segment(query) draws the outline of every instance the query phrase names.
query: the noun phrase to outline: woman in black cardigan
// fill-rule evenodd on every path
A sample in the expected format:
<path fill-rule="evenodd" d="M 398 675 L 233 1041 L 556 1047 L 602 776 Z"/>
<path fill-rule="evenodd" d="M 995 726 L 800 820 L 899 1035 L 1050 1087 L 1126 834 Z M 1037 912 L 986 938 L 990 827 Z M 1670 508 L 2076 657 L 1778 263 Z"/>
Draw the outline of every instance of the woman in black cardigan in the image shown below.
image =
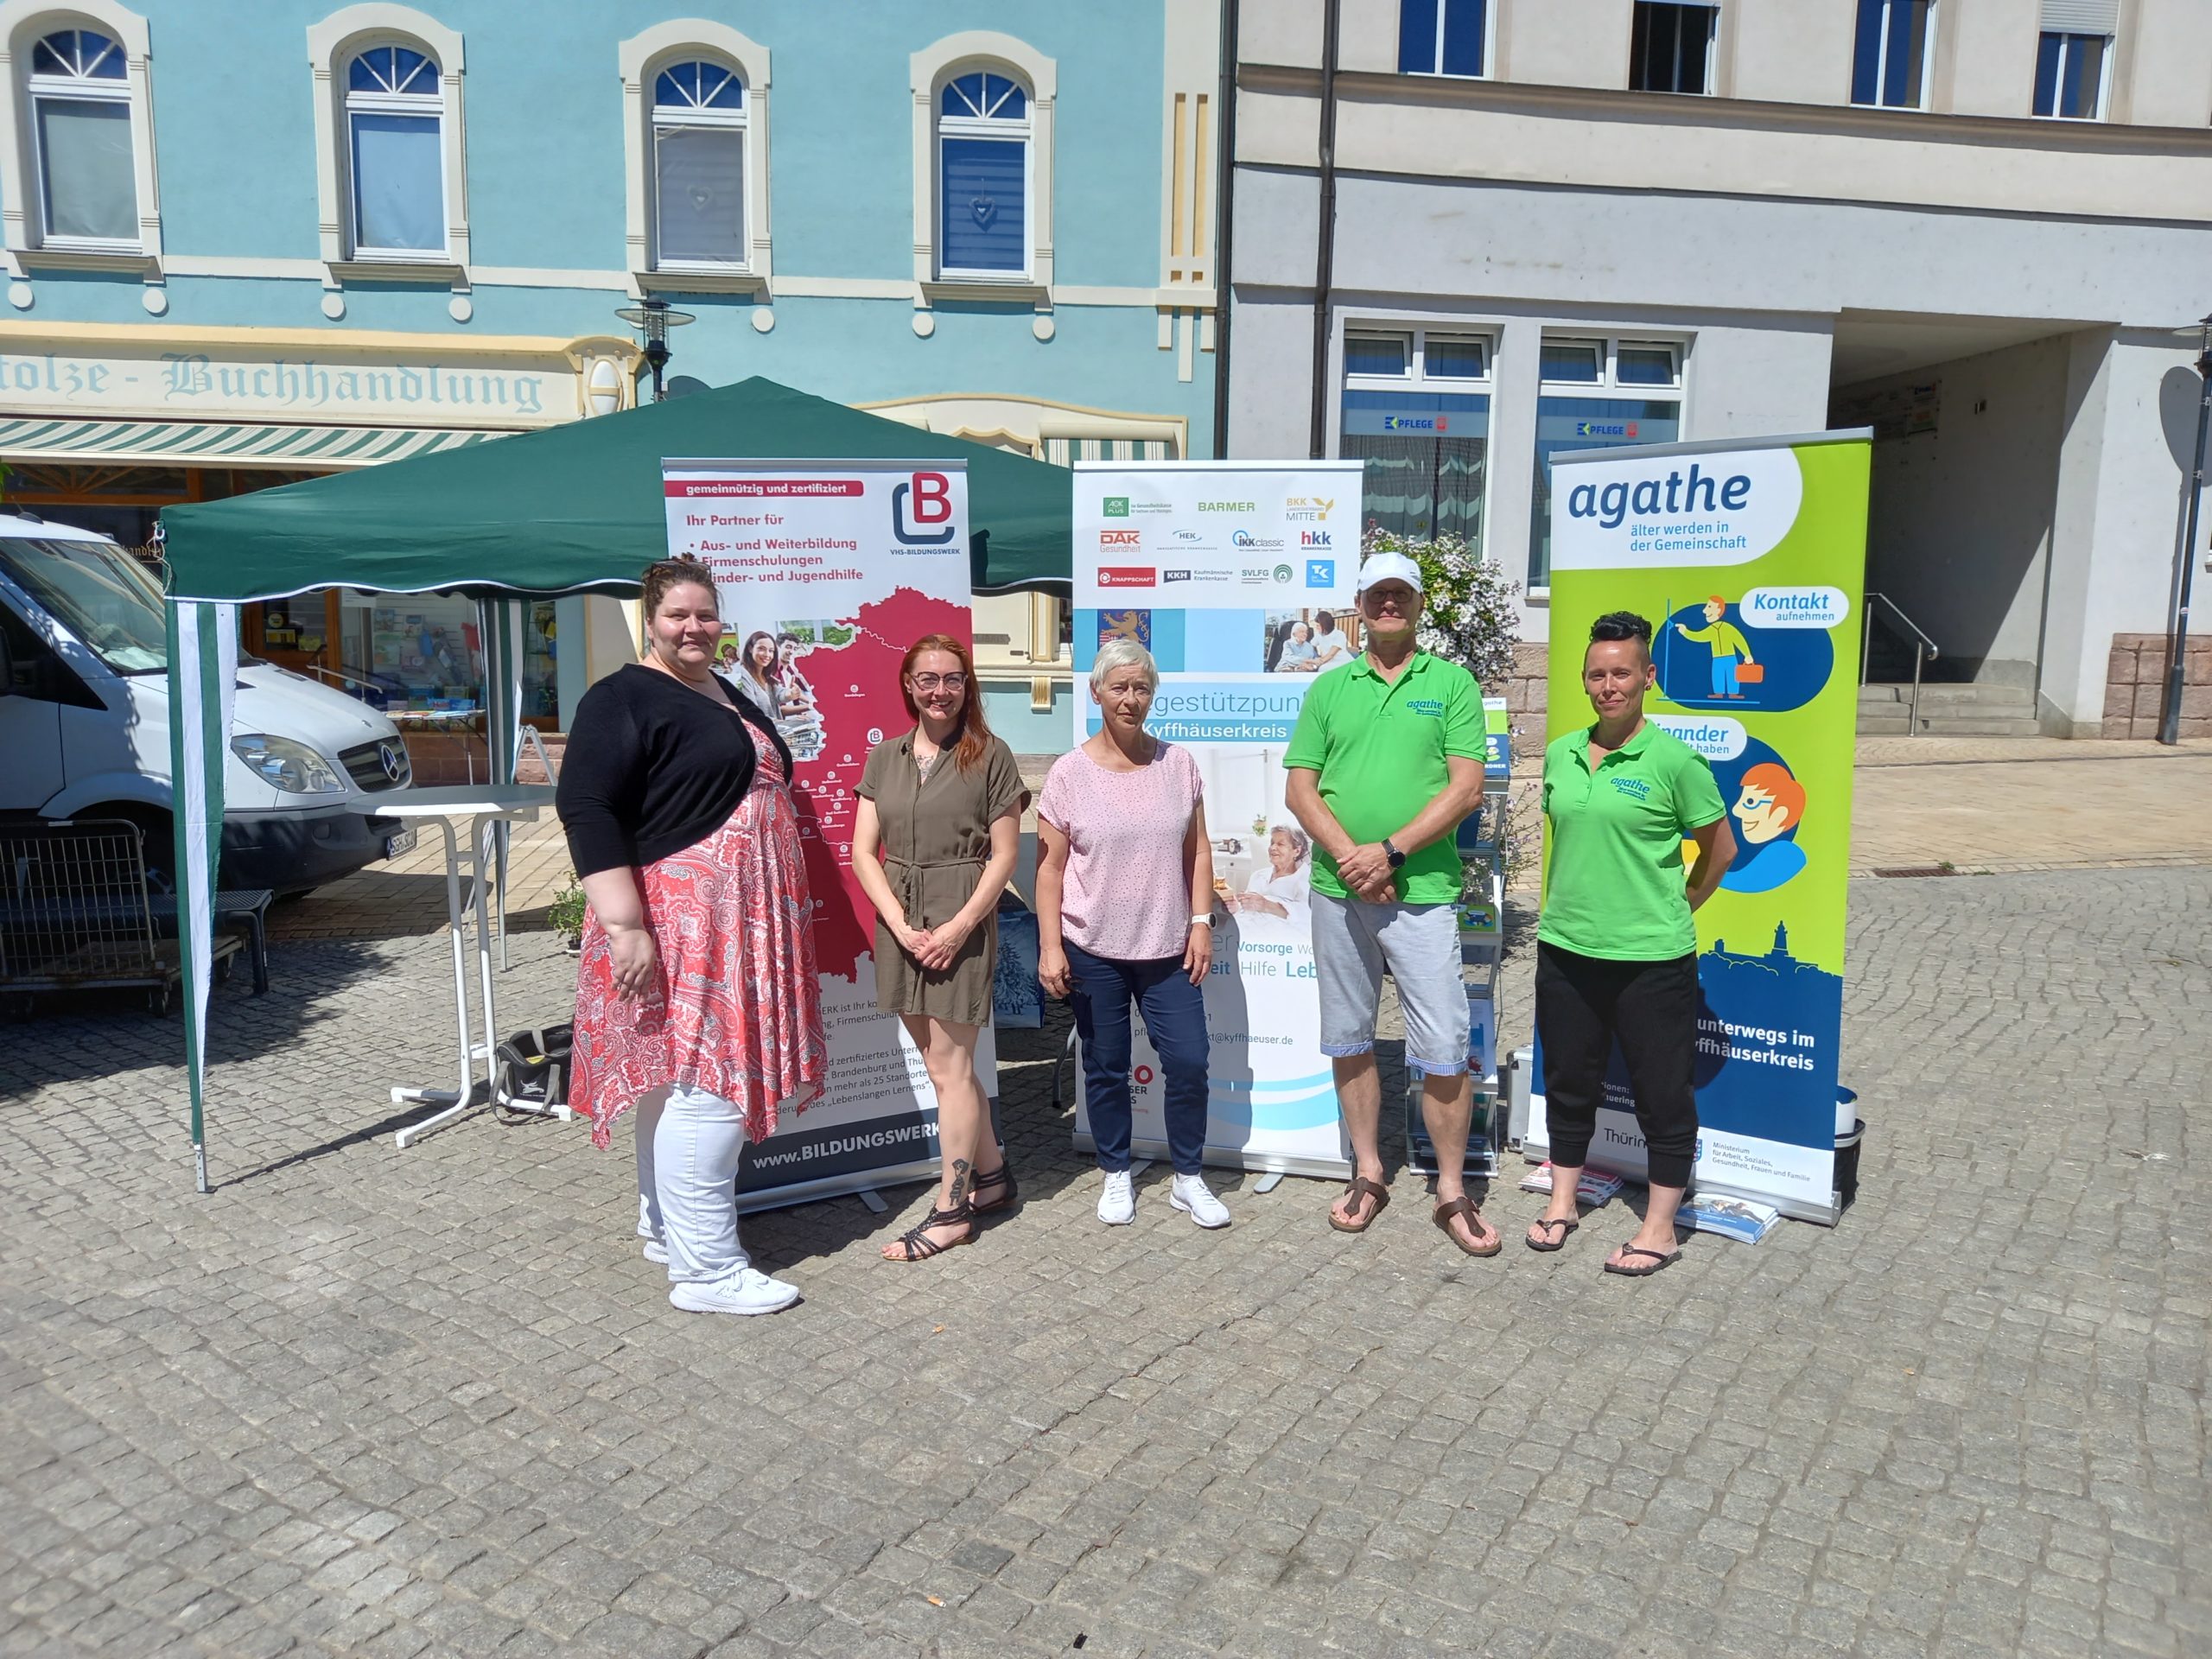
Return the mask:
<path fill-rule="evenodd" d="M 579 969 L 570 1102 L 593 1117 L 594 1144 L 607 1146 L 613 1118 L 638 1105 L 639 1226 L 647 1259 L 668 1264 L 671 1305 L 693 1313 L 772 1313 L 798 1300 L 798 1291 L 753 1268 L 738 1240 L 734 1182 L 744 1142 L 772 1134 L 782 1109 L 802 1110 L 818 1095 L 828 1068 L 807 884 L 789 785 L 791 759 L 768 715 L 713 672 L 722 626 L 710 573 L 695 560 L 665 560 L 649 568 L 642 580 L 646 654 L 588 690 L 573 721 L 558 787 L 558 810 L 588 904 Z"/>

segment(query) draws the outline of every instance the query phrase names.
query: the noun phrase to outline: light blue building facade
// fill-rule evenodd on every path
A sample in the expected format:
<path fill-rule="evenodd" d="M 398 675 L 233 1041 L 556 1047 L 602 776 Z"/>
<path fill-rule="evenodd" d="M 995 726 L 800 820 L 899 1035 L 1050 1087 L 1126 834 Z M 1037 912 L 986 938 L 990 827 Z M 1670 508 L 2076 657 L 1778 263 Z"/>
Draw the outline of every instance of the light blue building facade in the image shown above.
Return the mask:
<path fill-rule="evenodd" d="M 1215 130 L 1220 71 L 1218 0 L 1112 0 L 1080 9 L 993 0 L 753 0 L 690 18 L 645 0 L 516 5 L 506 0 L 310 9 L 273 3 L 0 3 L 0 207 L 10 303 L 0 310 L 0 444 L 10 499 L 143 541 L 161 507 L 618 410 L 639 396 L 638 338 L 615 311 L 657 297 L 696 319 L 669 334 L 672 391 L 761 374 L 804 390 L 1052 460 L 1211 454 Z M 978 598 L 976 635 L 993 713 L 1019 749 L 1064 747 L 1068 671 L 1058 601 L 1027 594 Z M 248 623 L 248 645 L 325 670 L 405 681 L 410 665 L 376 656 L 389 601 L 352 594 Z M 627 652 L 627 624 L 610 601 L 545 607 L 535 709 L 555 727 L 584 685 Z"/>

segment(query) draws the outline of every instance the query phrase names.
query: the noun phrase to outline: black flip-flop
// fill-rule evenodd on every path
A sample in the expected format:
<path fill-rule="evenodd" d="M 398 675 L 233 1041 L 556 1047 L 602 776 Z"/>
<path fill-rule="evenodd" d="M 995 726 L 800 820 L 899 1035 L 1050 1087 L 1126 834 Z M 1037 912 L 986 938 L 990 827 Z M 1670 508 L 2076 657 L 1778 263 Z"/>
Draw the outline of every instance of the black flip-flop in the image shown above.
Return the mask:
<path fill-rule="evenodd" d="M 1662 1252 L 1643 1247 L 1623 1246 L 1622 1254 L 1650 1257 L 1652 1265 L 1642 1267 L 1627 1267 L 1608 1261 L 1604 1264 L 1603 1272 L 1622 1276 L 1643 1277 L 1656 1274 L 1681 1259 L 1682 1251 Z"/>
<path fill-rule="evenodd" d="M 1545 1218 L 1533 1224 L 1543 1229 L 1560 1228 L 1564 1230 L 1554 1241 L 1545 1243 L 1539 1243 L 1524 1234 L 1524 1241 L 1530 1249 L 1543 1253 L 1553 1253 L 1561 1249 L 1567 1236 L 1579 1229 L 1579 1221 L 1567 1218 Z"/>

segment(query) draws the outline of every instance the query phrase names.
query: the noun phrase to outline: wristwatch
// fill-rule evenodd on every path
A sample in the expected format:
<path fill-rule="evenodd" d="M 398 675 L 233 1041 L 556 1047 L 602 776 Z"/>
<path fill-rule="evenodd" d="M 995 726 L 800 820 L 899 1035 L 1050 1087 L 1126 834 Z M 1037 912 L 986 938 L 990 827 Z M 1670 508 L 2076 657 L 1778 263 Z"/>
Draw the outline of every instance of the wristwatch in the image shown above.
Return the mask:
<path fill-rule="evenodd" d="M 1193 913 L 1191 918 L 1189 925 L 1193 926 L 1204 925 L 1211 929 L 1214 924 L 1214 917 L 1209 912 Z"/>
<path fill-rule="evenodd" d="M 1407 855 L 1396 847 L 1391 840 L 1386 837 L 1381 843 L 1391 868 L 1397 869 L 1406 862 Z"/>

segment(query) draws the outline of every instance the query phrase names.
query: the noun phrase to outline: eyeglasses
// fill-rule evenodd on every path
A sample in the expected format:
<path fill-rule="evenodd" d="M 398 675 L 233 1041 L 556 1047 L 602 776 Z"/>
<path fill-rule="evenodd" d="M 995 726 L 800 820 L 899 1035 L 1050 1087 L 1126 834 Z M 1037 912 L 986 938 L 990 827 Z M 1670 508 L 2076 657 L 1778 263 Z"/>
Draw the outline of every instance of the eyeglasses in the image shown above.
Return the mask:
<path fill-rule="evenodd" d="M 916 691 L 927 693 L 941 690 L 955 692 L 963 690 L 967 683 L 967 676 L 962 672 L 951 672 L 941 676 L 934 674 L 921 674 L 910 677 L 911 684 Z"/>

